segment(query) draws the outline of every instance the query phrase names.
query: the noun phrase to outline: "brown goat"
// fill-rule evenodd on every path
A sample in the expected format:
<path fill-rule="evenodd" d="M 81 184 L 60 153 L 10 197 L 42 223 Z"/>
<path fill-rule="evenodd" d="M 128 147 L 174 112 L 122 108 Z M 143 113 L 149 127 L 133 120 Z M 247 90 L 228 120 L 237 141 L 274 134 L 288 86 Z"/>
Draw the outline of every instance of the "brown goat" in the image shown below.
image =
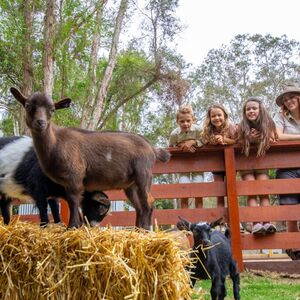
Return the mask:
<path fill-rule="evenodd" d="M 70 211 L 69 227 L 77 227 L 81 224 L 78 212 L 81 196 L 84 190 L 90 191 L 99 190 L 123 189 L 128 198 L 134 206 L 136 211 L 136 226 L 148 229 L 150 227 L 153 208 L 150 199 L 150 190 L 152 178 L 152 168 L 156 160 L 167 162 L 170 158 L 170 153 L 166 150 L 153 148 L 146 139 L 138 135 L 124 132 L 97 132 L 74 128 L 58 127 L 50 121 L 55 110 L 70 107 L 71 98 L 65 98 L 56 103 L 43 93 L 35 93 L 27 98 L 15 88 L 11 88 L 11 93 L 24 107 L 26 111 L 26 124 L 30 128 L 36 153 L 43 171 L 55 182 L 65 187 L 67 199 Z"/>

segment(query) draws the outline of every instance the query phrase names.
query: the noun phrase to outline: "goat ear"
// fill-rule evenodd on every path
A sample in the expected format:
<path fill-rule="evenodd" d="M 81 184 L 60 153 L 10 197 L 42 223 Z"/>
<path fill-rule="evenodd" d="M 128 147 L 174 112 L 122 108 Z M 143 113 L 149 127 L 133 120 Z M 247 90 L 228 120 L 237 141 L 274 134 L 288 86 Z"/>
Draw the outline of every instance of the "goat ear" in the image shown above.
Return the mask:
<path fill-rule="evenodd" d="M 190 229 L 192 224 L 190 222 L 183 218 L 179 216 L 177 217 L 181 220 L 177 223 L 177 228 L 180 230 L 192 230 Z"/>
<path fill-rule="evenodd" d="M 17 89 L 13 87 L 12 88 L 11 86 L 10 91 L 17 101 L 19 102 L 25 107 L 26 102 L 28 99 Z"/>
<path fill-rule="evenodd" d="M 70 98 L 65 98 L 55 103 L 55 108 L 56 110 L 70 107 L 70 105 L 72 101 Z"/>
<path fill-rule="evenodd" d="M 210 223 L 210 227 L 213 228 L 219 225 L 220 225 L 224 224 L 223 217 L 220 218 Z"/>
<path fill-rule="evenodd" d="M 106 206 L 110 206 L 110 201 L 105 193 L 101 192 L 97 192 L 99 193 L 95 193 L 92 197 L 93 200 L 98 202 L 98 203 L 102 204 Z"/>

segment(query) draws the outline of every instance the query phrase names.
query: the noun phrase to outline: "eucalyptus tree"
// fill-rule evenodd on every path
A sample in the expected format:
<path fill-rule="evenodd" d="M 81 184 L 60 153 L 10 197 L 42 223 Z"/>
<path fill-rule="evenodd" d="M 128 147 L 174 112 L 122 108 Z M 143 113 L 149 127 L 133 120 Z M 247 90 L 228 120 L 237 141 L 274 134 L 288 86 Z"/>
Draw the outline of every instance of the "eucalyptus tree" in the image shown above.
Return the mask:
<path fill-rule="evenodd" d="M 274 37 L 270 35 L 245 35 L 238 35 L 231 41 L 229 45 L 224 45 L 219 49 L 214 49 L 210 50 L 202 65 L 199 66 L 191 79 L 193 83 L 193 91 L 192 95 L 196 98 L 196 106 L 199 108 L 198 115 L 203 117 L 209 105 L 216 102 L 224 104 L 230 112 L 234 120 L 238 122 L 240 118 L 242 104 L 248 96 L 260 96 L 271 113 L 275 111 L 276 107 L 274 99 L 284 84 L 288 82 L 295 82 L 299 81 L 300 41 L 290 40 L 284 35 L 280 37 Z"/>
<path fill-rule="evenodd" d="M 141 1 L 145 6 L 140 8 L 141 4 L 128 0 L 110 2 L 106 0 L 92 0 L 82 1 L 78 0 L 60 1 L 54 0 L 0 1 L 1 17 L 0 30 L 1 40 L 0 55 L 3 62 L 1 66 L 1 75 L 2 89 L 7 92 L 0 100 L 0 104 L 8 111 L 7 119 L 11 119 L 14 128 L 23 126 L 15 126 L 16 122 L 20 124 L 15 103 L 9 100 L 8 87 L 16 84 L 26 95 L 37 90 L 44 91 L 55 99 L 65 96 L 69 96 L 74 99 L 74 109 L 57 114 L 55 121 L 65 125 L 74 125 L 92 129 L 109 128 L 126 128 L 137 131 L 137 125 L 142 120 L 146 120 L 147 116 L 144 112 L 153 98 L 166 109 L 168 101 L 180 102 L 187 89 L 187 85 L 181 74 L 184 63 L 169 46 L 179 29 L 178 21 L 174 16 L 178 1 L 172 0 Z M 128 30 L 130 22 L 142 24 L 139 30 L 132 33 Z M 128 43 L 120 43 L 126 33 Z M 132 21 L 134 16 L 137 16 L 137 21 Z M 13 133 L 21 133 L 18 129 Z"/>
<path fill-rule="evenodd" d="M 12 84 L 19 85 L 22 92 L 27 96 L 31 94 L 33 89 L 34 74 L 33 65 L 33 49 L 34 47 L 32 38 L 34 30 L 34 14 L 36 9 L 35 0 L 30 0 L 26 1 L 0 1 L 1 22 L 0 33 L 1 38 L 0 50 L 1 70 L 0 74 L 2 83 L 1 86 L 3 95 L 7 95 L 8 81 Z M 14 125 L 14 134 L 24 133 L 28 134 L 29 132 L 25 124 L 24 113 L 21 108 L 5 98 L 1 100 L 3 108 L 11 114 Z"/>

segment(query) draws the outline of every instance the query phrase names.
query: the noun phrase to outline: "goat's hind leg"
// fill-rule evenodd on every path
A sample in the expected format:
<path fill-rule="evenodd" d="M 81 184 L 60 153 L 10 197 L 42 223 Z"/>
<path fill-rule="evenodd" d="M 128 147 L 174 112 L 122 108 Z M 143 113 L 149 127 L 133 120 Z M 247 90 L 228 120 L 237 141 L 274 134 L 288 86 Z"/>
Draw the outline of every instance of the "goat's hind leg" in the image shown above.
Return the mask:
<path fill-rule="evenodd" d="M 152 220 L 153 205 L 154 199 L 151 195 L 150 193 L 150 189 L 152 181 L 152 176 L 150 172 L 151 171 L 144 170 L 144 172 L 140 173 L 137 179 L 136 178 L 137 191 L 139 198 L 139 202 L 142 210 L 141 219 L 141 227 L 145 228 L 146 229 L 150 229 L 152 224 Z"/>
<path fill-rule="evenodd" d="M 139 188 L 134 184 L 128 188 L 124 190 L 126 195 L 131 202 L 135 208 L 136 212 L 136 226 L 139 227 L 146 229 L 150 229 L 151 224 L 152 210 L 153 210 L 151 206 L 149 205 L 148 201 L 148 197 L 147 193 L 145 194 L 139 190 Z"/>
<path fill-rule="evenodd" d="M 133 205 L 135 209 L 136 213 L 136 219 L 135 226 L 137 227 L 141 227 L 141 218 L 142 210 L 139 202 L 139 198 L 137 192 L 137 188 L 135 184 L 133 185 L 126 189 L 124 189 L 124 191 L 128 199 Z"/>

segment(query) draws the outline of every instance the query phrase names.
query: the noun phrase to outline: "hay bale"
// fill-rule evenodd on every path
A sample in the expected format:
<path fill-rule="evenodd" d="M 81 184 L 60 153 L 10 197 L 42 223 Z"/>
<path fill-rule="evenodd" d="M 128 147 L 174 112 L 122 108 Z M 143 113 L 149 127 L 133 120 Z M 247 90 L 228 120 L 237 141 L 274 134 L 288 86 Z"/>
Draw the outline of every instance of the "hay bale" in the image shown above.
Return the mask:
<path fill-rule="evenodd" d="M 7 226 L 0 226 L 0 257 L 1 261 L 0 292 L 0 299 L 110 299 L 115 300 L 122 299 L 191 299 L 192 291 L 189 284 L 189 276 L 184 268 L 190 263 L 187 251 L 180 250 L 177 242 L 164 232 L 147 232 L 140 230 L 115 230 L 108 228 L 104 229 L 83 227 L 75 230 L 68 230 L 55 224 L 42 230 L 38 225 L 17 221 Z"/>

